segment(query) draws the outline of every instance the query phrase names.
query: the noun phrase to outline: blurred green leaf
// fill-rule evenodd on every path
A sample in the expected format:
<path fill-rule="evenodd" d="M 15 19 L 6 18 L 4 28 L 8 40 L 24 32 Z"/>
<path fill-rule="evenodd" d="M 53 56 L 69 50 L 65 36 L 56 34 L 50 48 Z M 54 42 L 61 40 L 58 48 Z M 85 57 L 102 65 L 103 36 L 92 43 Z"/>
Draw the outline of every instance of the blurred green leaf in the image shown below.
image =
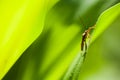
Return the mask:
<path fill-rule="evenodd" d="M 22 0 L 18 1 L 14 0 L 2 0 L 0 4 L 0 12 L 1 10 L 0 17 L 0 27 L 1 25 L 0 34 L 0 79 L 4 78 L 3 77 L 8 71 L 16 61 L 21 55 L 32 43 L 40 34 L 42 31 L 46 14 L 46 13 L 57 0 L 50 0 L 52 1 L 46 0 Z"/>

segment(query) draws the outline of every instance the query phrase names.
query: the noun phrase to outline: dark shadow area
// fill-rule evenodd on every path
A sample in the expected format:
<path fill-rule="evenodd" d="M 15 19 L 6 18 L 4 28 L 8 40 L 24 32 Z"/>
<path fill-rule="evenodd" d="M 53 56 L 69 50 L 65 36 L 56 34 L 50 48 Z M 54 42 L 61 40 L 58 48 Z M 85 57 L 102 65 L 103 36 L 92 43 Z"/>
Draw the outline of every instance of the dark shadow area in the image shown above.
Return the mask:
<path fill-rule="evenodd" d="M 89 8 L 91 9 L 87 10 L 87 12 L 85 14 L 81 16 L 81 13 L 77 14 L 80 16 L 78 17 L 76 22 L 78 22 L 76 23 L 80 25 L 83 24 L 86 25 L 82 27 L 85 27 L 82 29 L 87 29 L 87 28 L 95 25 L 97 20 L 101 13 L 110 7 L 118 3 L 120 1 L 118 0 L 114 0 L 113 3 L 106 6 L 104 5 L 110 0 L 100 0 L 99 2 L 91 7 Z"/>
<path fill-rule="evenodd" d="M 78 3 L 79 0 L 74 1 L 70 0 L 62 0 L 58 2 L 52 9 L 50 13 L 50 15 L 51 13 L 54 18 L 54 14 L 53 16 L 54 13 L 56 17 L 57 14 L 57 19 L 58 17 L 60 21 L 61 20 L 60 22 L 67 26 L 72 25 L 70 24 L 74 23 L 74 17 L 76 13 L 76 10 L 77 12 L 79 5 L 79 1 Z M 51 21 L 51 16 L 50 19 Z"/>

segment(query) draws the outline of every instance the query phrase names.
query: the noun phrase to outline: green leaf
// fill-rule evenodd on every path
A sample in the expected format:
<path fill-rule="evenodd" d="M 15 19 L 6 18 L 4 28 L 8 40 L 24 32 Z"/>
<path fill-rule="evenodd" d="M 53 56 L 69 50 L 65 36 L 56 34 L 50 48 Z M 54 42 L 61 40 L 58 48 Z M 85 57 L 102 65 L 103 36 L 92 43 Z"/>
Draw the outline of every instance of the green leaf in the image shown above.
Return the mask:
<path fill-rule="evenodd" d="M 115 22 L 115 20 L 120 14 L 120 3 L 119 3 L 114 6 L 108 9 L 102 13 L 98 19 L 97 24 L 96 22 L 96 27 L 93 34 L 92 38 L 92 42 L 93 41 L 101 34 L 109 27 L 109 25 L 113 23 L 114 20 Z"/>
<path fill-rule="evenodd" d="M 57 0 L 23 0 L 15 1 L 17 0 L 2 0 L 0 4 L 0 27 L 1 25 L 0 34 L 0 79 L 4 78 L 3 77 L 8 71 L 16 61 L 21 55 L 31 44 L 41 33 L 43 28 L 44 24 L 45 17 L 47 12 L 56 1 L 57 3 Z"/>
<path fill-rule="evenodd" d="M 117 20 L 116 19 L 120 14 L 120 3 L 116 4 L 115 6 L 113 6 L 102 13 L 98 19 L 98 20 L 95 26 L 96 26 L 94 31 L 92 35 L 92 41 L 94 41 L 98 36 L 99 38 L 100 34 L 102 34 L 105 30 L 106 29 L 110 26 L 109 25 L 113 23 L 113 21 Z M 75 59 L 70 66 L 63 79 L 64 80 L 78 80 L 79 76 L 80 73 L 79 73 L 81 69 L 81 65 L 82 67 L 84 57 L 82 56 L 81 55 L 82 51 L 80 54 L 79 52 Z"/>
<path fill-rule="evenodd" d="M 81 26 L 79 19 L 78 19 L 81 14 L 79 7 L 81 6 L 82 2 L 87 2 L 84 4 L 88 4 L 87 0 L 62 0 L 56 4 L 48 13 L 46 19 L 44 29 L 42 32 L 42 33 L 37 39 L 24 53 L 21 57 L 4 78 L 6 80 L 12 79 L 13 80 L 60 80 L 61 78 L 64 74 L 71 63 L 78 53 L 80 49 L 80 44 L 81 36 L 83 31 L 81 30 L 85 29 L 85 26 Z M 102 1 L 102 3 L 101 5 L 101 1 L 98 1 L 92 0 L 92 7 L 90 4 L 89 6 L 85 5 L 83 6 L 82 4 L 82 8 L 86 8 L 85 12 L 83 9 L 82 14 L 83 15 L 87 17 L 87 18 L 82 17 L 84 23 L 84 20 L 87 26 L 91 26 L 88 23 L 92 22 L 92 26 L 95 21 L 98 17 L 98 16 L 102 11 L 111 6 L 111 4 L 108 5 L 110 6 L 104 7 L 106 2 Z M 76 59 L 80 60 L 79 58 Z M 90 13 L 93 12 L 95 13 Z M 88 16 L 89 14 L 89 18 Z"/>

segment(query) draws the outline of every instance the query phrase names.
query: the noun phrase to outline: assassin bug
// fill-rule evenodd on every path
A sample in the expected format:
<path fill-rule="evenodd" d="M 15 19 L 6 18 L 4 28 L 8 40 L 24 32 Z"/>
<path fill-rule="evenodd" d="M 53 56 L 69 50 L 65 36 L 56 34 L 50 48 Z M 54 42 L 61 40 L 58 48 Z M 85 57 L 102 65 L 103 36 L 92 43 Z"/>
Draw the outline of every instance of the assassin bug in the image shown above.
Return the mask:
<path fill-rule="evenodd" d="M 90 31 L 95 28 L 94 25 L 93 27 L 89 27 L 87 30 L 86 29 L 82 35 L 82 36 L 81 49 L 82 52 L 85 47 L 85 52 L 87 49 L 87 44 L 86 40 L 89 36 Z"/>

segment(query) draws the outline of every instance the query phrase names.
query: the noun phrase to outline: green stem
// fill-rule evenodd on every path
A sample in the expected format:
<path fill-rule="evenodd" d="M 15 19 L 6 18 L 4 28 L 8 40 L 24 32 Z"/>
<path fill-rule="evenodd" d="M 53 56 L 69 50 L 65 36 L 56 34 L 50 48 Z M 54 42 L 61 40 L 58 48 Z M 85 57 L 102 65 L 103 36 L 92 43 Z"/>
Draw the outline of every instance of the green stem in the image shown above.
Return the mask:
<path fill-rule="evenodd" d="M 85 58 L 84 54 L 86 54 L 86 51 L 82 51 L 84 52 L 80 52 L 77 56 L 75 60 L 73 61 L 66 74 L 65 75 L 62 80 L 78 80 L 79 72 L 80 74 L 81 67 L 83 63 Z"/>

